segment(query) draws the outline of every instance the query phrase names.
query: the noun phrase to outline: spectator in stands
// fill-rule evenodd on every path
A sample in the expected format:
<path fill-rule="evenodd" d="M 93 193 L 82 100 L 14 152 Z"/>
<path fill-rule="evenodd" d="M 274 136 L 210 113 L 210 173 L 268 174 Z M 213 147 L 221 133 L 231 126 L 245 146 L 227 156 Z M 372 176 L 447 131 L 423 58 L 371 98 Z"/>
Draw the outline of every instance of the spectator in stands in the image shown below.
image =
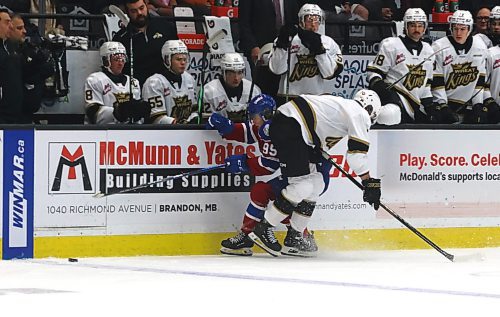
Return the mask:
<path fill-rule="evenodd" d="M 17 53 L 21 59 L 23 86 L 23 106 L 22 115 L 20 119 L 20 123 L 33 123 L 33 114 L 38 111 L 41 105 L 44 85 L 44 80 L 54 74 L 53 62 L 51 60 L 49 51 L 41 47 L 41 41 L 38 34 L 38 41 L 35 40 L 36 36 L 32 33 L 29 41 L 26 40 L 27 31 L 25 27 L 25 23 L 20 15 L 14 14 L 12 17 L 12 29 L 9 36 L 10 51 Z"/>
<path fill-rule="evenodd" d="M 265 44 L 272 43 L 277 36 L 279 28 L 284 24 L 293 25 L 298 24 L 299 1 L 295 0 L 240 0 L 239 7 L 240 48 L 251 63 L 256 65 L 252 75 L 256 84 L 262 89 L 262 92 L 275 97 L 278 89 L 280 77 L 272 73 L 262 59 L 258 61 L 259 56 L 261 49 Z M 276 8 L 279 8 L 280 14 L 276 14 Z"/>
<path fill-rule="evenodd" d="M 147 79 L 143 86 L 142 93 L 143 99 L 148 102 L 151 108 L 151 119 L 150 123 L 159 124 L 192 123 L 198 123 L 199 114 L 196 106 L 195 91 L 195 79 L 186 71 L 189 59 L 189 52 L 185 44 L 180 40 L 170 40 L 165 42 L 161 50 L 163 61 L 163 66 L 153 75 Z"/>
<path fill-rule="evenodd" d="M 475 29 L 474 27 L 475 33 L 489 34 L 489 18 L 491 10 L 487 7 L 482 7 L 476 12 L 475 17 Z"/>
<path fill-rule="evenodd" d="M 7 43 L 8 38 L 12 29 L 12 21 L 8 11 L 6 8 L 0 10 L 0 95 L 0 123 L 21 123 L 23 100 L 23 90 L 22 75 L 21 60 L 18 54 L 9 50 Z"/>
<path fill-rule="evenodd" d="M 85 100 L 85 123 L 90 124 L 138 123 L 143 123 L 145 119 L 149 118 L 150 109 L 149 105 L 141 100 L 141 93 L 138 81 L 123 73 L 123 69 L 127 58 L 125 47 L 120 42 L 104 42 L 99 51 L 102 65 L 102 70 L 91 74 L 87 77 L 84 90 Z"/>
<path fill-rule="evenodd" d="M 286 25 L 281 28 L 280 33 L 275 41 L 275 46 L 270 56 L 269 67 L 272 72 L 281 76 L 277 101 L 280 105 L 301 94 L 325 94 L 332 93 L 333 89 L 332 79 L 340 74 L 343 68 L 343 58 L 340 48 L 336 42 L 328 36 L 319 34 L 320 25 L 324 23 L 324 13 L 318 5 L 312 4 L 304 4 L 298 12 L 299 27 L 291 27 Z"/>
<path fill-rule="evenodd" d="M 138 79 L 142 87 L 147 78 L 158 72 L 159 69 L 163 68 L 163 62 L 161 54 L 161 49 L 164 43 L 168 40 L 177 39 L 175 26 L 169 22 L 159 19 L 151 18 L 145 0 L 125 0 L 125 9 L 126 13 L 131 20 L 127 27 L 121 30 L 113 37 L 113 41 L 117 41 L 122 43 L 126 47 L 129 58 L 124 71 L 130 74 L 133 70 L 133 77 Z"/>
<path fill-rule="evenodd" d="M 238 53 L 226 53 L 221 60 L 220 64 L 222 72 L 222 76 L 211 81 L 204 86 L 204 97 L 205 112 L 210 113 L 218 113 L 227 118 L 235 122 L 242 122 L 246 121 L 247 105 L 250 99 L 260 94 L 260 88 L 247 79 L 243 78 L 245 74 L 245 62 L 242 56 Z"/>
<path fill-rule="evenodd" d="M 491 11 L 488 7 L 483 7 L 478 10 L 475 15 L 475 25 L 473 34 L 475 38 L 482 40 L 488 48 L 493 47 L 492 41 L 490 37 L 490 15 Z"/>

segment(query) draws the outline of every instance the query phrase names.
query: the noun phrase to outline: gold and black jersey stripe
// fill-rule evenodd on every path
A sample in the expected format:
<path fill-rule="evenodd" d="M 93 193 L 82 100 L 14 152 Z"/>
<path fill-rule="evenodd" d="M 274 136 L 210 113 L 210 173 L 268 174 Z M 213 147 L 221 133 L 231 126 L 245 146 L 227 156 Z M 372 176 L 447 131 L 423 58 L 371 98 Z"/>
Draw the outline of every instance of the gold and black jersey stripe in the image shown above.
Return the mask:
<path fill-rule="evenodd" d="M 314 144 L 320 148 L 321 148 L 321 143 L 319 138 L 316 132 L 317 123 L 317 119 L 316 114 L 310 104 L 303 98 L 299 96 L 290 102 L 295 108 L 300 116 L 302 123 L 301 125 L 305 127 L 308 135 L 309 140 Z"/>

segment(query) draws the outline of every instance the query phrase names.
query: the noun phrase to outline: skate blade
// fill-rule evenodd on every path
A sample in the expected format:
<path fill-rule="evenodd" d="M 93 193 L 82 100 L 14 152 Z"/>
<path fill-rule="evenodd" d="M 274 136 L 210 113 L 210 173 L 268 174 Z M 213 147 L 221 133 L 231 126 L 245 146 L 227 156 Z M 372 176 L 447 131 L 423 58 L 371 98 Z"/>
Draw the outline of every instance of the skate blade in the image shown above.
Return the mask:
<path fill-rule="evenodd" d="M 297 249 L 292 247 L 288 247 L 284 246 L 281 252 L 282 255 L 298 257 L 310 258 L 315 257 L 317 256 L 317 252 L 314 252 L 300 251 Z"/>
<path fill-rule="evenodd" d="M 262 242 L 258 236 L 257 236 L 252 232 L 247 235 L 251 238 L 254 243 L 269 254 L 275 257 L 277 257 L 280 255 L 280 251 L 275 251 L 269 248 Z"/>
<path fill-rule="evenodd" d="M 253 252 L 251 249 L 251 248 L 231 249 L 223 247 L 219 251 L 223 254 L 229 255 L 244 256 L 252 256 Z"/>

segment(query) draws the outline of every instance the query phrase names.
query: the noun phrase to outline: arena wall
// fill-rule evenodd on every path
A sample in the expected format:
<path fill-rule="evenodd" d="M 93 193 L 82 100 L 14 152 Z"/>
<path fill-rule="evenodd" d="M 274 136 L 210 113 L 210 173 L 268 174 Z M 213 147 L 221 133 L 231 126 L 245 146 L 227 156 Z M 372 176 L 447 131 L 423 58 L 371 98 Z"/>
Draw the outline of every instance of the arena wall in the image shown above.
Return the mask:
<path fill-rule="evenodd" d="M 17 129 L 0 131 L 3 146 L 0 151 L 2 181 L 0 185 L 2 258 L 162 255 L 218 254 L 220 240 L 233 235 L 239 228 L 248 200 L 249 189 L 256 179 L 248 175 L 231 175 L 220 169 L 140 189 L 134 192 L 120 193 L 98 198 L 95 194 L 120 191 L 167 176 L 221 164 L 227 155 L 246 152 L 250 155 L 259 155 L 255 146 L 222 141 L 217 132 L 193 128 L 189 130 L 171 129 L 154 130 L 150 127 L 127 129 L 117 127 L 103 129 L 83 127 L 76 128 L 41 127 L 34 130 Z M 500 245 L 500 195 L 500 153 L 491 141 L 500 138 L 500 130 L 375 129 L 371 131 L 370 161 L 372 173 L 382 179 L 383 202 L 443 248 L 466 247 L 487 247 Z M 361 192 L 336 170 L 332 170 L 330 188 L 320 199 L 310 224 L 321 249 L 327 251 L 361 249 L 403 249 L 426 248 L 426 244 L 382 209 L 375 211 L 362 200 Z M 330 151 L 332 158 L 347 170 L 345 140 Z"/>

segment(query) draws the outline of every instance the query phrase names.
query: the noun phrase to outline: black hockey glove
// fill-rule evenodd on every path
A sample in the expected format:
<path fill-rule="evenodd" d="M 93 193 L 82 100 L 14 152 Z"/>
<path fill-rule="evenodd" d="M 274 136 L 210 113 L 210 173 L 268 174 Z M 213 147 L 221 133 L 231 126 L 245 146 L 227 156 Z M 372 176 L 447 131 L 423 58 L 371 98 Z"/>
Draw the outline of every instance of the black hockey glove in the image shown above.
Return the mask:
<path fill-rule="evenodd" d="M 496 124 L 500 122 L 500 108 L 499 104 L 495 102 L 494 98 L 489 98 L 484 101 L 485 106 L 487 106 L 489 115 L 489 123 L 494 124 Z"/>
<path fill-rule="evenodd" d="M 133 106 L 132 105 L 133 101 L 125 101 L 127 102 L 119 103 L 114 106 L 113 115 L 119 122 L 127 122 L 131 116 L 131 114 L 130 110 Z"/>
<path fill-rule="evenodd" d="M 479 124 L 484 124 L 488 123 L 488 107 L 482 104 L 479 103 L 472 106 L 472 123 Z"/>
<path fill-rule="evenodd" d="M 319 55 L 325 53 L 326 51 L 321 41 L 321 35 L 312 31 L 304 30 L 300 27 L 298 30 L 298 35 L 302 43 L 305 47 L 309 49 L 310 53 L 313 55 Z"/>
<path fill-rule="evenodd" d="M 277 47 L 280 48 L 284 49 L 288 49 L 290 46 L 291 41 L 293 38 L 297 33 L 297 25 L 285 24 L 280 29 L 276 44 Z"/>
<path fill-rule="evenodd" d="M 151 106 L 147 102 L 140 100 L 132 100 L 125 103 L 129 103 L 125 106 L 129 107 L 126 112 L 128 112 L 129 116 L 129 117 L 133 119 L 133 121 L 138 121 L 144 118 L 146 120 L 149 118 L 151 110 Z"/>
<path fill-rule="evenodd" d="M 376 77 L 371 80 L 369 84 L 369 88 L 374 91 L 378 94 L 383 105 L 389 102 L 392 98 L 392 96 L 393 92 L 391 88 L 388 87 L 391 85 L 380 78 Z"/>
<path fill-rule="evenodd" d="M 424 106 L 427 115 L 427 119 L 429 123 L 436 124 L 441 123 L 441 113 L 440 109 L 441 109 L 440 105 L 432 103 L 430 105 Z"/>
<path fill-rule="evenodd" d="M 380 205 L 381 189 L 381 183 L 380 179 L 370 178 L 362 181 L 362 185 L 364 186 L 363 200 L 371 205 L 372 205 L 375 210 L 379 210 L 378 209 Z"/>
<path fill-rule="evenodd" d="M 459 118 L 457 114 L 446 104 L 441 104 L 439 105 L 440 109 L 440 113 L 441 123 L 449 124 L 453 124 L 459 122 Z"/>

